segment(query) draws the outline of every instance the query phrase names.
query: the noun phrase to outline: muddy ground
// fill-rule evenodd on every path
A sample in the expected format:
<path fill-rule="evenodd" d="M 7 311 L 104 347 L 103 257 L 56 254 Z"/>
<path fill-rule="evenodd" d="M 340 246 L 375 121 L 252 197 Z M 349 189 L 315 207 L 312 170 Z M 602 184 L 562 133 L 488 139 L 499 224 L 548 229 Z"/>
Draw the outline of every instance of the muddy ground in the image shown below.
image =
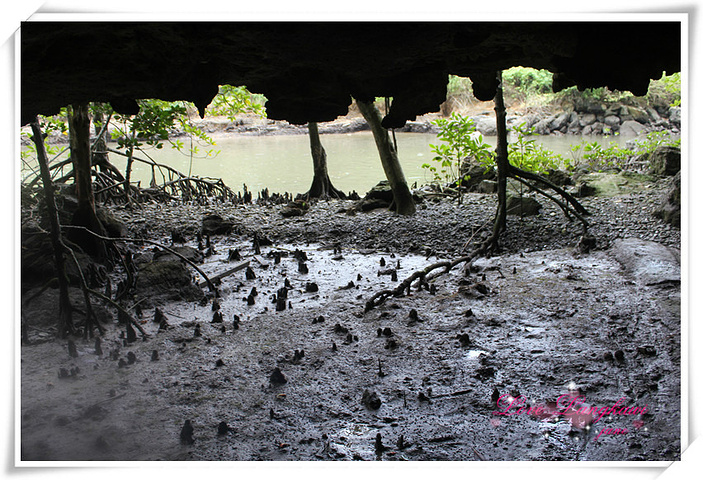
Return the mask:
<path fill-rule="evenodd" d="M 70 357 L 66 340 L 56 340 L 52 325 L 56 309 L 56 295 L 50 289 L 24 308 L 31 343 L 21 348 L 21 444 L 23 460 L 519 460 L 650 461 L 680 458 L 680 301 L 679 232 L 650 215 L 661 193 L 655 181 L 605 197 L 586 198 L 598 247 L 585 255 L 574 250 L 581 229 L 548 203 L 537 217 L 510 217 L 502 253 L 437 277 L 431 286 L 364 312 L 366 299 L 400 280 L 440 258 L 454 258 L 485 236 L 496 205 L 492 196 L 467 193 L 461 206 L 448 200 L 426 201 L 411 220 L 382 210 L 350 215 L 348 201 L 318 202 L 305 216 L 284 220 L 278 206 L 253 206 L 150 204 L 136 212 L 112 208 L 134 237 L 142 236 L 170 244 L 170 230 L 181 230 L 192 247 L 204 214 L 216 212 L 235 224 L 233 234 L 212 237 L 216 253 L 200 266 L 210 276 L 247 261 L 256 278 L 247 278 L 244 268 L 222 280 L 219 302 L 223 323 L 213 323 L 213 302 L 171 300 L 163 296 L 144 299 L 142 326 L 149 336 L 126 343 L 124 325 L 107 322 L 100 356 L 95 353 L 94 340 L 74 339 L 78 357 Z M 617 403 L 619 408 L 598 418 L 570 415 L 565 402 L 578 397 L 571 409 L 601 412 Z M 288 282 L 286 309 L 278 312 L 272 298 Z M 256 254 L 252 242 L 253 231 L 273 241 Z M 166 314 L 169 326 L 165 331 L 152 321 L 157 306 Z M 186 419 L 193 425 L 192 443 L 180 439 Z M 300 271 L 297 251 L 306 254 L 307 274 Z M 229 250 L 238 248 L 242 259 L 228 261 Z M 285 376 L 285 384 L 271 377 L 276 368 Z M 103 308 L 103 318 L 117 317 L 109 308 Z M 154 249 L 132 245 L 135 254 Z M 256 287 L 253 306 L 245 300 Z M 517 410 L 523 400 L 531 412 Z"/>

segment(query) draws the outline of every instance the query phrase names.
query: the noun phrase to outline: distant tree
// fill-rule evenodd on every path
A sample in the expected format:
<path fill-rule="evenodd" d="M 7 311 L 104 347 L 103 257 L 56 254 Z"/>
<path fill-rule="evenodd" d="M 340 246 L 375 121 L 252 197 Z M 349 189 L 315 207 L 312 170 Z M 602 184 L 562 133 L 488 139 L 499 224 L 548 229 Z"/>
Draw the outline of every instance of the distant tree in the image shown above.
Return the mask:
<path fill-rule="evenodd" d="M 401 167 L 396 149 L 389 137 L 388 132 L 382 125 L 380 113 L 375 106 L 373 101 L 369 101 L 356 99 L 357 104 L 361 113 L 371 128 L 377 147 L 383 168 L 392 191 L 394 200 L 391 209 L 402 215 L 411 215 L 415 213 L 416 207 L 412 195 L 408 186 Z"/>

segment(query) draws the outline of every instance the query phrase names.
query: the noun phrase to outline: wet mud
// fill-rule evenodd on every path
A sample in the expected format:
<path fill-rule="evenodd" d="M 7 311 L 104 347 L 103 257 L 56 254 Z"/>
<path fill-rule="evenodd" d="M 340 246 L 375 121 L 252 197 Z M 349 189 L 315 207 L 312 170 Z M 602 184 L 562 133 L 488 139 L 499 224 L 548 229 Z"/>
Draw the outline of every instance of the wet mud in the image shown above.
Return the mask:
<path fill-rule="evenodd" d="M 311 243 L 273 243 L 256 253 L 249 237 L 235 235 L 213 238 L 215 253 L 200 266 L 211 277 L 247 260 L 250 265 L 222 279 L 219 298 L 201 302 L 167 301 L 143 307 L 141 325 L 148 335 L 129 342 L 124 325 L 109 323 L 97 355 L 95 339 L 76 339 L 73 357 L 65 341 L 55 340 L 49 327 L 30 327 L 30 344 L 21 348 L 21 444 L 23 460 L 556 460 L 610 461 L 679 459 L 680 445 L 680 284 L 670 272 L 678 270 L 677 250 L 644 240 L 583 254 L 564 248 L 486 257 L 433 279 L 431 286 L 364 312 L 365 300 L 379 290 L 390 287 L 438 258 L 387 249 L 368 250 Z M 50 290 L 22 313 L 28 318 L 46 317 L 55 304 Z M 637 252 L 646 247 L 661 252 L 653 269 Z M 237 248 L 239 261 L 228 255 Z"/>

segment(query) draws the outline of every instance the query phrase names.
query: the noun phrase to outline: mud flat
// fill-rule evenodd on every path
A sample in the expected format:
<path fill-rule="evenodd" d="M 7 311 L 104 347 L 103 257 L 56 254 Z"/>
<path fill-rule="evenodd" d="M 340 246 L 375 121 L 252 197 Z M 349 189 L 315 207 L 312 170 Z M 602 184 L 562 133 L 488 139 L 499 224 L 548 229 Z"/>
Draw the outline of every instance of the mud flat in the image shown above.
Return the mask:
<path fill-rule="evenodd" d="M 163 301 L 143 309 L 142 325 L 148 336 L 128 343 L 123 325 L 109 324 L 101 345 L 102 355 L 96 354 L 94 340 L 75 339 L 77 356 L 70 357 L 66 342 L 53 339 L 50 327 L 35 323 L 30 330 L 30 344 L 21 348 L 21 443 L 23 460 L 638 460 L 678 460 L 680 447 L 680 284 L 672 273 L 678 268 L 677 249 L 639 239 L 582 255 L 567 247 L 485 258 L 434 279 L 431 289 L 416 290 L 364 313 L 365 298 L 393 284 L 394 273 L 400 280 L 437 258 L 379 246 L 373 248 L 304 241 L 263 246 L 257 255 L 247 235 L 217 237 L 214 254 L 200 266 L 210 276 L 231 268 L 227 252 L 237 248 L 254 275 L 243 269 L 221 280 L 219 311 L 212 302 Z M 598 418 L 558 414 L 566 399 L 576 397 L 589 408 L 624 406 L 639 409 L 632 415 L 615 411 Z M 51 291 L 25 309 L 27 318 L 50 318 L 54 301 Z M 644 249 L 658 250 L 652 269 L 638 253 Z M 153 319 L 157 307 L 167 316 L 169 328 L 163 329 Z M 507 402 L 521 398 L 534 409 L 528 414 Z M 192 437 L 181 435 L 187 419 L 193 427 Z M 253 304 L 246 300 L 256 288 Z M 273 302 L 284 294 L 287 301 Z"/>

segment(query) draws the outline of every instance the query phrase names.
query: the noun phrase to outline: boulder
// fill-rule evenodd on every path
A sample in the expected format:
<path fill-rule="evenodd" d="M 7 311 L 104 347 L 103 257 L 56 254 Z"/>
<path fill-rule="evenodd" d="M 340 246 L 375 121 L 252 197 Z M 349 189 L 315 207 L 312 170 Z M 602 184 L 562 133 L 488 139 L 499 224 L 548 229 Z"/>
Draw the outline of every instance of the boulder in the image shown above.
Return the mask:
<path fill-rule="evenodd" d="M 481 134 L 489 136 L 493 136 L 497 135 L 496 119 L 494 117 L 485 115 L 474 117 L 472 119 L 475 124 L 476 130 L 480 132 Z"/>
<path fill-rule="evenodd" d="M 604 123 L 597 121 L 597 122 L 591 125 L 590 124 L 591 130 L 590 134 L 593 135 L 599 135 L 603 133 L 604 129 Z"/>
<path fill-rule="evenodd" d="M 596 115 L 593 113 L 589 112 L 582 115 L 579 120 L 579 124 L 583 127 L 585 127 L 591 125 L 596 122 Z"/>
<path fill-rule="evenodd" d="M 581 198 L 595 195 L 597 193 L 597 189 L 593 186 L 587 183 L 583 182 L 576 186 L 576 190 L 573 196 Z"/>
<path fill-rule="evenodd" d="M 568 124 L 570 117 L 570 113 L 562 112 L 562 113 L 553 118 L 550 122 L 549 125 L 550 130 L 560 130 Z"/>
<path fill-rule="evenodd" d="M 128 231 L 125 225 L 119 221 L 111 214 L 103 208 L 96 208 L 96 215 L 105 229 L 108 237 L 115 238 L 122 238 L 128 236 Z"/>
<path fill-rule="evenodd" d="M 603 114 L 606 110 L 606 106 L 602 103 L 596 99 L 583 97 L 578 97 L 580 98 L 575 99 L 574 106 L 575 110 L 580 112 L 596 114 Z"/>
<path fill-rule="evenodd" d="M 658 146 L 649 158 L 649 166 L 651 173 L 657 175 L 672 176 L 677 174 L 681 168 L 681 155 L 680 148 L 669 146 Z"/>
<path fill-rule="evenodd" d="M 535 130 L 535 134 L 536 133 L 540 135 L 546 135 L 550 133 L 550 125 L 552 118 L 552 117 L 538 121 L 534 126 Z"/>
<path fill-rule="evenodd" d="M 625 120 L 620 127 L 619 131 L 621 135 L 626 136 L 635 136 L 640 134 L 644 129 L 644 125 L 643 125 L 637 121 L 633 120 Z"/>
<path fill-rule="evenodd" d="M 646 111 L 650 118 L 652 122 L 656 123 L 662 121 L 662 117 L 660 115 L 657 111 L 657 110 L 651 107 L 646 107 Z"/>
<path fill-rule="evenodd" d="M 226 221 L 219 215 L 215 214 L 211 214 L 206 216 L 202 221 L 202 227 L 201 231 L 203 235 L 208 235 L 229 234 L 232 230 L 233 226 L 233 222 Z"/>
<path fill-rule="evenodd" d="M 633 120 L 642 124 L 650 123 L 650 116 L 646 110 L 640 107 L 632 106 L 624 106 L 628 116 Z"/>
<path fill-rule="evenodd" d="M 489 168 L 477 162 L 473 157 L 469 157 L 462 162 L 461 169 L 461 175 L 465 177 L 465 178 L 461 184 L 471 191 L 475 191 L 480 184 L 485 180 L 494 180 L 496 175 L 494 168 Z"/>
<path fill-rule="evenodd" d="M 673 124 L 680 128 L 681 124 L 681 108 L 679 107 L 670 107 L 668 111 L 669 121 Z"/>
<path fill-rule="evenodd" d="M 478 185 L 476 189 L 477 193 L 491 194 L 497 192 L 497 182 L 492 180 L 482 180 Z"/>
<path fill-rule="evenodd" d="M 676 282 L 680 282 L 681 278 L 680 267 L 680 252 L 676 249 L 665 246 L 655 242 L 632 238 L 616 239 L 610 252 L 613 256 L 622 266 L 624 270 L 634 278 L 637 283 L 648 285 L 653 285 Z"/>
<path fill-rule="evenodd" d="M 550 169 L 547 173 L 546 178 L 551 182 L 559 186 L 572 185 L 573 183 L 571 178 L 568 173 L 561 170 Z"/>
<path fill-rule="evenodd" d="M 168 300 L 181 300 L 192 301 L 199 300 L 204 296 L 203 292 L 192 280 L 192 275 L 189 269 L 183 262 L 179 261 L 157 261 L 139 265 L 138 270 L 136 290 L 138 295 L 142 298 L 147 298 L 149 302 L 162 298 Z"/>
<path fill-rule="evenodd" d="M 364 200 L 381 200 L 386 201 L 389 205 L 393 200 L 393 194 L 392 190 L 388 181 L 383 180 L 366 193 Z"/>
<path fill-rule="evenodd" d="M 507 214 L 512 215 L 523 216 L 538 215 L 542 205 L 537 200 L 532 197 L 522 196 L 516 196 L 510 195 L 507 197 L 506 206 Z"/>
<path fill-rule="evenodd" d="M 604 120 L 604 122 L 607 126 L 614 127 L 615 127 L 620 125 L 621 121 L 620 117 L 616 115 L 607 115 Z"/>
<path fill-rule="evenodd" d="M 654 216 L 661 219 L 665 222 L 670 224 L 675 227 L 680 228 L 681 222 L 681 172 L 679 171 L 671 180 L 671 184 L 659 208 L 654 211 Z"/>
<path fill-rule="evenodd" d="M 366 193 L 365 197 L 356 204 L 356 209 L 365 212 L 375 209 L 382 208 L 389 208 L 393 201 L 393 195 L 392 190 L 388 181 L 385 180 L 380 182 Z"/>

